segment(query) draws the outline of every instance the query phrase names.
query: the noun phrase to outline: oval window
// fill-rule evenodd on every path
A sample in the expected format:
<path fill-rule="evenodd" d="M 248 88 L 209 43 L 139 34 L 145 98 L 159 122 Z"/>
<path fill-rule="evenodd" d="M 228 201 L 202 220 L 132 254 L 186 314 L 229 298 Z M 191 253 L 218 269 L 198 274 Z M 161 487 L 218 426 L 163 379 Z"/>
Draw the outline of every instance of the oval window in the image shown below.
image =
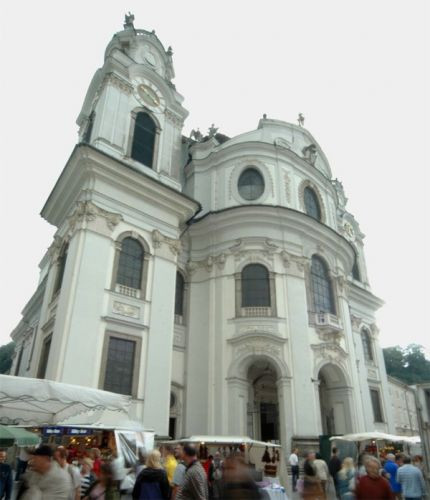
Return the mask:
<path fill-rule="evenodd" d="M 254 168 L 248 168 L 240 175 L 238 183 L 238 189 L 240 196 L 246 200 L 256 200 L 263 194 L 264 190 L 264 180 L 261 174 Z"/>

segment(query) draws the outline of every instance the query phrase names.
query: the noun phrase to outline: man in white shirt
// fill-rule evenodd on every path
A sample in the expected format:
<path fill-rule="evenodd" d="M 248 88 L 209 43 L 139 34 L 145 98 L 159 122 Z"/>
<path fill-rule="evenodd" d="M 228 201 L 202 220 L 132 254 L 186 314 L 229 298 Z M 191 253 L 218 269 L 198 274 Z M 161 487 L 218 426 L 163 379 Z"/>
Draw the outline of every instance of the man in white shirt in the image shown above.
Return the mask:
<path fill-rule="evenodd" d="M 59 446 L 54 453 L 54 459 L 62 470 L 66 471 L 70 475 L 71 485 L 69 496 L 69 500 L 80 500 L 81 494 L 81 479 L 79 470 L 74 465 L 67 463 L 67 450 L 63 446 Z"/>
<path fill-rule="evenodd" d="M 290 456 L 289 457 L 289 463 L 291 467 L 293 491 L 297 491 L 296 484 L 297 486 L 297 481 L 299 478 L 299 462 L 298 455 L 299 451 L 298 448 L 294 448 Z"/>

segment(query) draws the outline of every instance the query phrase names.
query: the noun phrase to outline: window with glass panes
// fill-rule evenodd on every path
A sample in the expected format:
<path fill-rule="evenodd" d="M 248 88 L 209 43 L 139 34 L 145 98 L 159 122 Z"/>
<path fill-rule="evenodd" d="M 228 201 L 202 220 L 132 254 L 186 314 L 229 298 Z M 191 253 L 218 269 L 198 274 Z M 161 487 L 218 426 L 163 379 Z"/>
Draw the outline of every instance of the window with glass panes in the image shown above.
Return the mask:
<path fill-rule="evenodd" d="M 119 258 L 116 282 L 121 285 L 136 289 L 141 289 L 144 252 L 143 248 L 139 241 L 130 237 L 122 239 Z"/>
<path fill-rule="evenodd" d="M 323 261 L 317 257 L 312 257 L 311 270 L 311 283 L 313 298 L 314 311 L 318 313 L 323 312 L 327 312 L 335 315 L 335 310 L 332 287 L 327 267 Z"/>
<path fill-rule="evenodd" d="M 383 422 L 382 410 L 380 396 L 379 391 L 375 389 L 371 389 L 370 391 L 374 416 L 374 421 L 377 422 Z"/>
<path fill-rule="evenodd" d="M 258 199 L 262 195 L 264 191 L 264 180 L 261 174 L 254 168 L 247 168 L 240 176 L 238 182 L 238 189 L 240 196 L 246 200 L 250 201 Z"/>
<path fill-rule="evenodd" d="M 241 275 L 242 307 L 271 307 L 269 276 L 268 270 L 262 265 L 258 264 L 250 264 L 243 269 Z"/>
<path fill-rule="evenodd" d="M 104 390 L 127 395 L 131 395 L 132 393 L 134 365 L 136 345 L 135 341 L 114 337 L 110 337 L 109 341 L 106 362 L 104 385 Z"/>
<path fill-rule="evenodd" d="M 154 120 L 146 113 L 140 112 L 136 114 L 131 156 L 132 158 L 148 167 L 152 168 L 153 164 L 156 130 L 156 126 Z"/>
<path fill-rule="evenodd" d="M 373 361 L 373 354 L 371 338 L 369 332 L 366 330 L 362 330 L 361 334 L 363 347 L 364 355 L 366 361 Z"/>
<path fill-rule="evenodd" d="M 184 279 L 181 273 L 177 272 L 176 275 L 176 282 L 175 305 L 175 315 L 183 316 L 183 310 L 184 288 Z"/>
<path fill-rule="evenodd" d="M 321 211 L 317 196 L 313 189 L 309 187 L 304 188 L 304 198 L 305 212 L 310 216 L 318 220 L 321 220 Z"/>

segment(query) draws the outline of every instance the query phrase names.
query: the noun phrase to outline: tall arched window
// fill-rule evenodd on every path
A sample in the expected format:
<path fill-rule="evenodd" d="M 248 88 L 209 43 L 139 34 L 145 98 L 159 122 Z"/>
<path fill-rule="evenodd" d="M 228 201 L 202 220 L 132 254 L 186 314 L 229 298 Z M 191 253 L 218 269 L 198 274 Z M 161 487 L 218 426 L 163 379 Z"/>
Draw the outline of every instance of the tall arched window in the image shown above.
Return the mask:
<path fill-rule="evenodd" d="M 132 147 L 131 157 L 137 161 L 151 168 L 153 167 L 153 162 L 155 142 L 156 132 L 156 124 L 149 114 L 140 111 L 136 116 Z"/>
<path fill-rule="evenodd" d="M 304 190 L 304 199 L 305 213 L 317 220 L 321 221 L 321 210 L 319 202 L 316 194 L 314 190 L 308 186 Z"/>
<path fill-rule="evenodd" d="M 268 270 L 263 265 L 257 264 L 249 264 L 242 271 L 241 277 L 242 307 L 271 307 L 269 275 Z"/>
<path fill-rule="evenodd" d="M 142 274 L 144 258 L 144 251 L 142 246 L 139 241 L 131 237 L 127 237 L 122 240 L 117 272 L 116 283 L 134 289 L 140 289 L 142 282 Z"/>
<path fill-rule="evenodd" d="M 336 314 L 331 281 L 327 267 L 324 261 L 317 256 L 313 256 L 311 264 L 311 283 L 314 309 L 316 313 L 325 312 Z"/>
<path fill-rule="evenodd" d="M 183 316 L 184 302 L 184 279 L 181 273 L 177 271 L 176 276 L 176 282 L 175 305 L 175 315 L 178 316 Z"/>
<path fill-rule="evenodd" d="M 66 244 L 62 249 L 60 255 L 58 259 L 57 272 L 53 293 L 55 295 L 61 288 L 64 275 L 65 267 L 67 259 L 68 249 L 68 244 Z"/>
<path fill-rule="evenodd" d="M 370 362 L 374 360 L 373 354 L 372 343 L 371 338 L 369 333 L 366 329 L 362 329 L 361 334 L 363 349 L 365 360 L 366 361 Z"/>

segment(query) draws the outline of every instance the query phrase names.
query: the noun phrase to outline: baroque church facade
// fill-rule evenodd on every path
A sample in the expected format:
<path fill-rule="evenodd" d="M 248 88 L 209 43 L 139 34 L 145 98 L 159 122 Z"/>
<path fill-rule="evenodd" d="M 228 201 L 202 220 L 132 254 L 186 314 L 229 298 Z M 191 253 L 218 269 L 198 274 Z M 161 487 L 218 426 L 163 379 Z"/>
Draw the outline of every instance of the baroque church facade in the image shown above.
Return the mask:
<path fill-rule="evenodd" d="M 206 136 L 195 130 L 189 139 L 181 133 L 188 113 L 172 81 L 174 74 L 171 49 L 165 49 L 154 32 L 136 29 L 128 17 L 122 31 L 116 33 L 107 47 L 103 67 L 95 72 L 78 118 L 79 139 L 42 210 L 42 217 L 57 228 L 53 241 L 40 264 L 39 286 L 23 311 L 23 318 L 12 333 L 16 346 L 11 375 L 37 377 L 132 395 L 132 416 L 160 435 L 178 437 L 194 434 L 247 435 L 260 440 L 280 440 L 289 450 L 292 444 L 316 440 L 320 434 L 338 434 L 371 430 L 394 431 L 386 375 L 374 313 L 383 303 L 371 293 L 363 250 L 363 235 L 355 218 L 346 209 L 347 200 L 340 181 L 334 179 L 326 156 L 302 122 L 297 125 L 263 116 L 256 129 L 229 139 L 212 127 Z"/>

